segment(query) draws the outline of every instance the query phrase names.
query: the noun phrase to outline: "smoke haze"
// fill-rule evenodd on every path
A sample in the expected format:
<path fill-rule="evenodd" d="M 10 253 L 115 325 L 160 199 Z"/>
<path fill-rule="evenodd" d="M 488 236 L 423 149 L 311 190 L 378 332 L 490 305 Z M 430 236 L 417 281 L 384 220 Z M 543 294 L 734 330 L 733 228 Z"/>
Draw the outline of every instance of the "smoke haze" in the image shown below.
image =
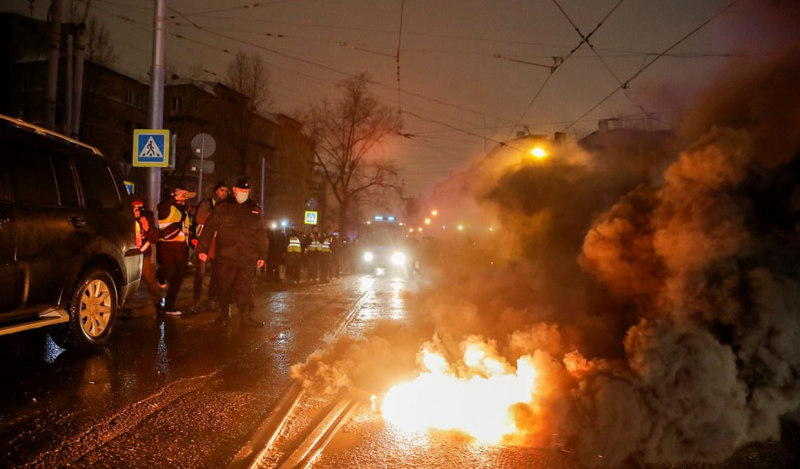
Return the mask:
<path fill-rule="evenodd" d="M 406 335 L 406 341 L 382 340 L 397 332 L 384 330 L 368 340 L 341 342 L 335 353 L 323 354 L 294 370 L 298 377 L 329 375 L 332 361 L 342 366 L 333 374 L 350 382 L 377 358 L 401 360 L 404 370 L 414 369 L 407 359 L 418 337 L 435 332 L 437 346 L 456 358 L 464 340 L 482 340 L 496 344 L 497 354 L 510 363 L 523 356 L 531 356 L 544 383 L 530 402 L 514 408 L 521 444 L 561 446 L 575 452 L 584 465 L 615 465 L 631 457 L 646 463 L 722 461 L 746 443 L 780 438 L 780 421 L 800 410 L 800 133 L 800 108 L 796 98 L 800 83 L 800 43 L 785 45 L 786 35 L 776 35 L 774 55 L 746 64 L 740 61 L 704 92 L 675 135 L 631 130 L 598 132 L 581 143 L 556 145 L 550 160 L 526 161 L 512 145 L 498 149 L 472 169 L 451 178 L 434 194 L 432 203 L 444 214 L 458 214 L 472 229 L 441 239 L 447 261 L 428 277 L 430 281 L 416 300 L 431 319 Z M 781 7 L 780 24 L 800 24 L 800 6 L 776 1 Z"/>

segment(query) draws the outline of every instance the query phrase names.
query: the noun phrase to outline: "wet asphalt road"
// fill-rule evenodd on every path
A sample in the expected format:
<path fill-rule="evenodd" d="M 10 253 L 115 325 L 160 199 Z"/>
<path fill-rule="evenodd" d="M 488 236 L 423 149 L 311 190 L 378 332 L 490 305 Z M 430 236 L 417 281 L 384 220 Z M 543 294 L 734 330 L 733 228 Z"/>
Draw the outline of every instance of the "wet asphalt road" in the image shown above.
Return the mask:
<path fill-rule="evenodd" d="M 61 350 L 43 334 L 35 332 L 0 337 L 3 383 L 0 393 L 0 439 L 3 443 L 0 458 L 2 467 L 224 467 L 249 436 L 283 390 L 290 384 L 289 366 L 302 361 L 320 345 L 324 334 L 334 329 L 365 294 L 374 293 L 375 277 L 353 275 L 326 285 L 308 284 L 280 286 L 257 279 L 257 316 L 268 324 L 263 330 L 242 328 L 236 313 L 228 326 L 213 326 L 214 313 L 205 312 L 182 318 L 146 316 L 120 320 L 111 342 L 97 353 L 79 353 Z"/>
<path fill-rule="evenodd" d="M 411 300 L 416 284 L 398 276 L 351 275 L 330 284 L 274 285 L 257 278 L 257 316 L 268 324 L 263 330 L 242 329 L 236 314 L 228 326 L 213 326 L 214 313 L 206 312 L 182 318 L 159 318 L 149 315 L 120 320 L 111 343 L 96 353 L 77 353 L 60 350 L 44 334 L 28 333 L 0 338 L 2 385 L 0 389 L 0 467 L 185 468 L 224 468 L 251 436 L 291 382 L 290 367 L 325 345 L 324 336 L 341 331 L 357 337 L 368 336 L 379 320 L 407 323 L 415 319 Z M 399 433 L 384 422 L 376 410 L 364 405 L 316 460 L 313 467 L 324 468 L 570 468 L 579 468 L 569 453 L 557 449 L 519 448 L 484 445 L 450 435 L 408 435 Z M 748 446 L 724 463 L 663 466 L 672 469 L 797 468 L 798 428 L 788 427 L 785 440 Z M 645 466 L 629 460 L 623 468 L 641 468 Z"/>

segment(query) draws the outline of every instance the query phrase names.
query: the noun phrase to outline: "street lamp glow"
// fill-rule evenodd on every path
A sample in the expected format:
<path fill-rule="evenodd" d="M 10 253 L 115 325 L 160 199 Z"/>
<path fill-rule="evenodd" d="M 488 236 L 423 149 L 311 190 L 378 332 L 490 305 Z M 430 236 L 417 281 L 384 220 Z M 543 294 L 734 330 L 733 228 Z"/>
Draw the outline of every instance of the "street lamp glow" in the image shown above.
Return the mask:
<path fill-rule="evenodd" d="M 426 218 L 424 221 L 424 222 L 426 225 L 430 225 L 431 224 L 431 220 L 430 218 Z"/>
<path fill-rule="evenodd" d="M 538 159 L 542 159 L 546 157 L 547 156 L 547 152 L 543 149 L 540 147 L 536 147 L 531 150 L 530 149 L 530 154 Z"/>
<path fill-rule="evenodd" d="M 464 230 L 464 226 L 460 224 L 459 224 L 457 228 L 459 231 L 463 231 Z"/>
<path fill-rule="evenodd" d="M 438 210 L 435 209 L 431 211 L 431 215 L 433 216 L 437 216 L 438 214 Z"/>

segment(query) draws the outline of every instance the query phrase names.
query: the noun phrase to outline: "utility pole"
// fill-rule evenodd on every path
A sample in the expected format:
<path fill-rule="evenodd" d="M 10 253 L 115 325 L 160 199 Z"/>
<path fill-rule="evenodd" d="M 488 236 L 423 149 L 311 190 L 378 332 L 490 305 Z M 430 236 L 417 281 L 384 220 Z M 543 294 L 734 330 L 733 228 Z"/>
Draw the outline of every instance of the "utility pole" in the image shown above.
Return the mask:
<path fill-rule="evenodd" d="M 164 43 L 165 33 L 164 29 L 165 5 L 166 0 L 155 0 L 153 48 L 150 93 L 150 106 L 149 129 L 163 129 L 163 108 L 165 75 L 164 68 Z M 154 209 L 160 201 L 161 193 L 161 168 L 148 168 L 148 185 L 145 199 L 148 206 Z"/>
<path fill-rule="evenodd" d="M 82 103 L 82 95 L 84 78 L 86 46 L 87 40 L 87 30 L 86 23 L 91 2 L 91 0 L 87 0 L 84 11 L 83 17 L 77 27 L 77 37 L 75 42 L 74 65 L 74 75 L 72 94 L 72 112 L 71 121 L 72 125 L 68 129 L 69 135 L 75 139 L 79 139 L 81 127 Z"/>
<path fill-rule="evenodd" d="M 50 11 L 50 21 L 48 33 L 47 66 L 47 71 L 45 95 L 44 126 L 51 130 L 55 130 L 55 121 L 57 93 L 58 68 L 60 56 L 61 34 L 62 8 L 61 0 L 52 0 Z"/>

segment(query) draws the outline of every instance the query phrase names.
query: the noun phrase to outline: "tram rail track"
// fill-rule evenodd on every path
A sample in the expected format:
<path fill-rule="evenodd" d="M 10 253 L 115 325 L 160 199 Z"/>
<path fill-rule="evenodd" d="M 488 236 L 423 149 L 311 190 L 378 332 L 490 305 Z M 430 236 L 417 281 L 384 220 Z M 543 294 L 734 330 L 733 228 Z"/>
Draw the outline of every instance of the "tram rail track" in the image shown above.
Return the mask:
<path fill-rule="evenodd" d="M 227 469 L 255 468 L 273 467 L 279 469 L 303 469 L 309 467 L 336 434 L 349 420 L 362 404 L 370 403 L 371 395 L 365 391 L 350 388 L 337 394 L 310 420 L 308 425 L 294 437 L 283 436 L 290 424 L 305 412 L 303 403 L 310 398 L 300 382 L 294 381 L 281 395 L 245 446 L 241 448 L 228 465 Z M 354 321 L 367 302 L 371 300 L 375 289 L 375 280 L 372 284 L 362 293 L 342 319 L 332 334 L 335 337 L 341 335 Z"/>

